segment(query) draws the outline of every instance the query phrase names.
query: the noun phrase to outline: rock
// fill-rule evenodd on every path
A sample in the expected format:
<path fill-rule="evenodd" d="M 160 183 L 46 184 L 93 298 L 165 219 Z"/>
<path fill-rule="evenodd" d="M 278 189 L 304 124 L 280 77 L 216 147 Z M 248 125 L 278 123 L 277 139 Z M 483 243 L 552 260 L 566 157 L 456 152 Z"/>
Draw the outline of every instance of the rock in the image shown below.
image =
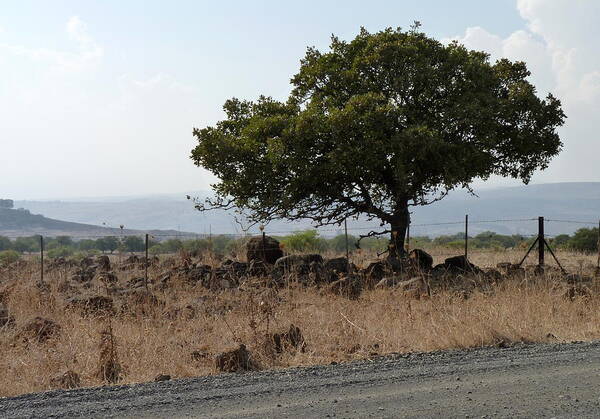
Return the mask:
<path fill-rule="evenodd" d="M 105 271 L 100 274 L 98 278 L 100 281 L 106 284 L 113 284 L 117 282 L 118 282 L 118 278 L 115 273 Z"/>
<path fill-rule="evenodd" d="M 106 255 L 101 255 L 96 258 L 96 263 L 101 271 L 109 271 L 111 268 L 110 260 L 108 256 Z"/>
<path fill-rule="evenodd" d="M 484 272 L 485 277 L 491 281 L 498 282 L 502 281 L 504 278 L 501 272 L 495 269 L 491 268 L 490 269 L 486 269 Z"/>
<path fill-rule="evenodd" d="M 378 261 L 379 262 L 374 262 L 368 265 L 363 271 L 367 279 L 368 280 L 373 283 L 378 283 L 384 276 L 386 272 L 386 266 L 384 262 Z"/>
<path fill-rule="evenodd" d="M 463 255 L 459 255 L 445 259 L 444 266 L 447 271 L 454 273 L 467 273 L 465 272 L 474 273 L 482 273 L 481 269 L 469 262 L 467 258 Z"/>
<path fill-rule="evenodd" d="M 301 331 L 298 327 L 291 324 L 287 332 L 275 333 L 271 337 L 272 344 L 276 353 L 280 353 L 287 349 L 291 348 L 298 349 L 302 352 L 304 352 L 305 344 L 304 338 Z"/>
<path fill-rule="evenodd" d="M 66 372 L 58 374 L 50 379 L 50 384 L 53 388 L 58 389 L 72 389 L 80 387 L 80 379 L 79 375 L 71 370 L 67 370 Z"/>
<path fill-rule="evenodd" d="M 131 264 L 137 264 L 140 262 L 140 258 L 136 255 L 131 255 L 124 260 L 123 263 L 128 265 Z"/>
<path fill-rule="evenodd" d="M 88 267 L 77 270 L 73 275 L 71 280 L 82 283 L 91 281 L 94 278 L 95 274 L 95 270 L 93 266 Z"/>
<path fill-rule="evenodd" d="M 47 341 L 51 338 L 60 334 L 61 328 L 58 324 L 51 320 L 40 317 L 36 317 L 25 324 L 20 333 L 19 336 L 22 340 L 35 340 L 39 343 L 43 343 Z"/>
<path fill-rule="evenodd" d="M 412 249 L 409 254 L 409 258 L 414 261 L 417 268 L 428 271 L 432 269 L 433 264 L 433 260 L 432 256 L 428 254 L 428 253 L 421 249 Z"/>
<path fill-rule="evenodd" d="M 79 262 L 79 266 L 81 269 L 85 269 L 89 267 L 94 264 L 94 261 L 89 257 L 85 257 Z"/>
<path fill-rule="evenodd" d="M 327 271 L 341 273 L 348 273 L 349 267 L 350 265 L 345 257 L 337 257 L 339 258 L 328 259 L 323 263 L 324 269 Z"/>
<path fill-rule="evenodd" d="M 328 287 L 328 291 L 335 294 L 343 296 L 352 300 L 356 300 L 360 295 L 362 291 L 363 287 L 362 281 L 359 276 L 355 275 L 349 275 L 331 283 Z"/>
<path fill-rule="evenodd" d="M 251 276 L 260 276 L 267 275 L 268 271 L 267 264 L 263 261 L 259 259 L 254 259 L 249 262 L 247 266 L 247 271 L 246 273 Z"/>
<path fill-rule="evenodd" d="M 239 372 L 257 369 L 251 360 L 249 351 L 246 348 L 244 344 L 240 344 L 238 348 L 227 351 L 220 354 L 215 357 L 215 367 L 218 372 Z"/>
<path fill-rule="evenodd" d="M 321 255 L 317 254 L 308 254 L 300 255 L 295 254 L 278 258 L 275 264 L 275 268 L 280 268 L 289 269 L 295 266 L 302 265 L 306 265 L 307 267 L 313 262 L 323 264 L 323 259 Z"/>
<path fill-rule="evenodd" d="M 278 241 L 270 236 L 265 236 L 263 241 L 263 236 L 258 236 L 250 239 L 246 245 L 246 254 L 248 262 L 255 260 L 261 260 L 269 264 L 273 265 L 277 260 L 283 256 L 283 252 Z"/>
<path fill-rule="evenodd" d="M 104 315 L 113 313 L 113 300 L 105 296 L 98 295 L 94 296 L 81 296 L 73 297 L 67 300 L 67 304 L 71 307 L 81 310 L 86 315 Z"/>
<path fill-rule="evenodd" d="M 154 378 L 154 382 L 158 382 L 167 381 L 171 380 L 171 376 L 169 375 L 163 374 L 159 374 Z"/>

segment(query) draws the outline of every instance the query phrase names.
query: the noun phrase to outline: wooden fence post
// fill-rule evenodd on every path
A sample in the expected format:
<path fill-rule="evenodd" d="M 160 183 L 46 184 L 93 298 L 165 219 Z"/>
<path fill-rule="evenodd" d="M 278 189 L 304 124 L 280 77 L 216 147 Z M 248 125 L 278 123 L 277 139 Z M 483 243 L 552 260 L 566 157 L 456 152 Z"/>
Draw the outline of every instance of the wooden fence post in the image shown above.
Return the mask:
<path fill-rule="evenodd" d="M 43 237 L 44 236 L 40 235 L 40 279 L 42 283 L 44 280 L 44 242 Z"/>

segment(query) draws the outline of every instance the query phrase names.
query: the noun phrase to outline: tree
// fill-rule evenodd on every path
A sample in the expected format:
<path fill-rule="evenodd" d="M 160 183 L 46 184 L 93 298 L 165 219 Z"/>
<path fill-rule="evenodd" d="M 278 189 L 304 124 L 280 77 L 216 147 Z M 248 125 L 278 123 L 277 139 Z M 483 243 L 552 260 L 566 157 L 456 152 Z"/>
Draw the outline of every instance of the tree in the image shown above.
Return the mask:
<path fill-rule="evenodd" d="M 112 236 L 107 236 L 109 237 L 103 237 L 96 240 L 98 250 L 102 251 L 103 253 L 107 251 L 108 251 L 112 254 L 118 247 L 119 245 L 119 241 L 116 237 Z"/>
<path fill-rule="evenodd" d="M 6 237 L 2 236 L 0 236 L 0 251 L 8 250 L 12 248 L 12 244 L 10 239 Z"/>
<path fill-rule="evenodd" d="M 598 250 L 598 229 L 599 228 L 595 227 L 591 229 L 585 228 L 578 229 L 573 235 L 568 242 L 568 246 L 573 249 L 585 252 L 594 252 Z"/>
<path fill-rule="evenodd" d="M 12 209 L 14 206 L 14 201 L 10 199 L 0 199 L 0 208 L 7 209 Z"/>
<path fill-rule="evenodd" d="M 123 241 L 124 248 L 126 251 L 133 252 L 140 252 L 145 250 L 145 241 L 141 237 L 135 236 L 127 236 Z"/>
<path fill-rule="evenodd" d="M 34 236 L 30 237 L 17 237 L 13 243 L 12 248 L 18 252 L 22 253 L 27 252 L 32 253 L 30 252 L 35 252 L 40 250 L 40 241 L 39 236 Z"/>
<path fill-rule="evenodd" d="M 345 218 L 362 215 L 379 220 L 390 228 L 370 235 L 391 233 L 396 251 L 402 249 L 411 206 L 426 205 L 441 199 L 454 188 L 468 188 L 473 180 L 498 175 L 518 178 L 527 184 L 535 170 L 545 168 L 563 147 L 556 129 L 563 124 L 565 116 L 557 99 L 550 94 L 544 99 L 537 98 L 534 86 L 526 80 L 530 73 L 524 63 L 502 59 L 490 64 L 488 53 L 468 50 L 456 42 L 444 45 L 420 32 L 417 24 L 409 31 L 389 29 L 372 34 L 363 29 L 353 41 L 345 42 L 333 36 L 329 52 L 308 48 L 298 73 L 292 77 L 293 90 L 285 103 L 263 96 L 254 102 L 231 99 L 224 103 L 226 118 L 215 125 L 192 131 L 199 142 L 190 155 L 195 164 L 211 171 L 220 181 L 213 186 L 215 195 L 203 201 L 196 200 L 197 209 L 238 209 L 249 212 L 249 219 L 255 222 L 267 222 L 274 219 L 311 219 L 316 226 L 342 223 Z"/>

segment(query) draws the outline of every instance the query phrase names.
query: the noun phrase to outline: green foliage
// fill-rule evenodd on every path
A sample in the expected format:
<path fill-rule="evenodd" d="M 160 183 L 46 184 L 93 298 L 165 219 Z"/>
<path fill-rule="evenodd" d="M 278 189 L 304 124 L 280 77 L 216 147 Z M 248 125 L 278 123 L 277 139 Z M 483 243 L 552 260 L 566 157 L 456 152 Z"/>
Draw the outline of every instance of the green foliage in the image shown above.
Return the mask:
<path fill-rule="evenodd" d="M 6 266 L 11 264 L 19 260 L 21 255 L 17 252 L 13 250 L 3 250 L 1 251 L 0 252 L 0 266 Z"/>
<path fill-rule="evenodd" d="M 551 244 L 556 247 L 567 247 L 570 239 L 570 236 L 566 234 L 561 234 L 551 239 Z"/>
<path fill-rule="evenodd" d="M 138 236 L 126 236 L 122 242 L 124 250 L 130 252 L 140 252 L 145 251 L 145 240 Z"/>
<path fill-rule="evenodd" d="M 82 251 L 89 251 L 93 249 L 100 250 L 98 246 L 98 245 L 97 241 L 89 239 L 85 239 L 80 241 L 77 243 L 77 248 Z"/>
<path fill-rule="evenodd" d="M 318 232 L 315 230 L 308 230 L 304 231 L 300 231 L 284 237 L 279 238 L 280 242 L 284 245 L 285 250 L 289 251 L 310 252 L 320 252 L 326 249 L 327 245 L 326 241 L 320 238 Z"/>
<path fill-rule="evenodd" d="M 596 227 L 591 229 L 586 228 L 582 228 L 576 231 L 574 235 L 570 239 L 568 242 L 568 247 L 575 250 L 589 252 L 594 252 L 598 250 L 598 228 Z"/>
<path fill-rule="evenodd" d="M 319 224 L 340 223 L 349 217 L 364 213 L 391 225 L 401 245 L 408 220 L 408 206 L 425 204 L 442 197 L 451 189 L 468 186 L 475 178 L 487 179 L 492 175 L 510 176 L 528 182 L 535 170 L 545 168 L 563 147 L 556 130 L 565 119 L 559 100 L 550 95 L 541 100 L 528 80 L 530 74 L 524 63 L 503 59 L 491 64 L 487 53 L 469 50 L 455 42 L 445 45 L 415 29 L 407 31 L 388 29 L 372 34 L 363 29 L 352 41 L 346 42 L 334 37 L 327 53 L 309 47 L 296 75 L 292 77 L 293 90 L 285 102 L 262 96 L 254 102 L 231 99 L 224 103 L 226 118 L 213 126 L 193 130 L 198 142 L 191 156 L 195 164 L 212 172 L 221 181 L 214 186 L 216 198 L 197 205 L 200 210 L 237 207 L 249 211 L 250 220 L 262 221 L 279 218 L 296 219 L 308 218 Z"/>
<path fill-rule="evenodd" d="M 96 241 L 98 250 L 102 251 L 103 253 L 108 251 L 108 252 L 112 253 L 117 249 L 119 245 L 119 241 L 116 237 L 112 236 L 108 236 L 110 237 L 106 237 L 100 238 Z"/>
<path fill-rule="evenodd" d="M 2 236 L 0 236 L 0 251 L 8 250 L 12 248 L 12 243 L 10 239 L 6 237 Z"/>
<path fill-rule="evenodd" d="M 196 239 L 194 240 L 187 240 L 182 243 L 182 248 L 186 251 L 194 253 L 197 253 L 205 251 L 211 248 L 212 246 L 208 239 Z"/>
<path fill-rule="evenodd" d="M 34 236 L 30 237 L 20 237 L 16 239 L 13 243 L 12 248 L 18 252 L 22 253 L 26 252 L 28 253 L 35 252 L 39 252 L 40 248 L 40 241 L 39 236 Z"/>
<path fill-rule="evenodd" d="M 74 254 L 74 250 L 72 247 L 64 246 L 56 246 L 58 247 L 54 247 L 47 252 L 48 257 L 52 258 L 63 257 L 68 257 Z"/>

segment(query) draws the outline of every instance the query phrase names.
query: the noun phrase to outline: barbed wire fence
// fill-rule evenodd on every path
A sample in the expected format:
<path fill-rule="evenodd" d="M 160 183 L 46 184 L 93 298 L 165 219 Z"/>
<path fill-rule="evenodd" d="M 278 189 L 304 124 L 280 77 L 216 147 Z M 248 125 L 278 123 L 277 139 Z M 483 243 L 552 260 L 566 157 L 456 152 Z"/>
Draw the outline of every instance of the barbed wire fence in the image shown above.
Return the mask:
<path fill-rule="evenodd" d="M 560 234 L 547 234 L 554 224 L 565 224 L 598 227 L 598 248 L 597 267 L 600 267 L 600 221 L 572 220 L 546 218 L 542 216 L 531 218 L 497 219 L 470 220 L 467 214 L 463 220 L 426 223 L 409 223 L 404 241 L 406 253 L 411 251 L 411 238 L 418 237 L 414 233 L 426 228 L 435 227 L 460 227 L 464 248 L 462 255 L 468 260 L 470 250 L 469 245 L 469 227 L 475 225 L 487 225 L 513 223 L 533 223 L 537 220 L 537 229 L 528 229 L 527 233 L 511 234 L 524 239 L 533 239 L 525 254 L 518 264 L 518 267 L 522 265 L 532 251 L 537 247 L 538 259 L 538 267 L 543 269 L 546 263 L 545 250 L 549 251 L 552 257 L 562 271 L 566 272 L 547 240 L 558 236 Z M 256 234 L 247 232 L 241 233 L 226 233 L 222 234 L 204 233 L 173 233 L 99 234 L 67 235 L 74 240 L 115 238 L 122 242 L 129 237 L 137 237 L 143 239 L 144 246 L 143 253 L 145 261 L 145 276 L 146 282 L 148 277 L 148 266 L 150 245 L 153 239 L 208 240 L 211 244 L 214 236 L 219 236 L 234 239 L 248 238 Z M 382 228 L 381 224 L 370 226 L 348 227 L 346 220 L 343 225 L 336 228 L 321 228 L 317 230 L 321 233 L 342 233 L 345 237 L 345 253 L 348 261 L 350 258 L 350 244 L 349 233 L 358 233 Z M 39 237 L 40 271 L 40 280 L 44 281 L 45 238 L 49 238 L 42 235 L 9 234 L 1 236 L 12 239 Z M 304 230 L 275 230 L 267 232 L 265 227 L 261 225 L 260 234 L 263 241 L 262 246 L 263 250 L 272 250 L 266 243 L 266 235 L 274 236 L 294 234 Z M 449 253 L 436 254 L 437 257 L 450 256 L 457 256 L 456 251 Z M 491 232 L 490 236 L 498 233 Z M 382 256 L 385 252 L 377 254 Z"/>

